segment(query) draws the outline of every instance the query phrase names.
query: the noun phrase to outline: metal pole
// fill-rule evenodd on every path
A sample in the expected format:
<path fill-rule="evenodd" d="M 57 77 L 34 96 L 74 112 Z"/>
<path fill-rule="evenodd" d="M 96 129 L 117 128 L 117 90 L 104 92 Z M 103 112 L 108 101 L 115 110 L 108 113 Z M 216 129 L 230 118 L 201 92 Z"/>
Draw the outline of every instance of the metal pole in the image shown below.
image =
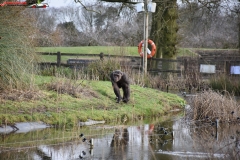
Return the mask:
<path fill-rule="evenodd" d="M 144 16 L 145 20 L 144 27 L 144 54 L 143 59 L 144 57 L 143 64 L 144 69 L 143 72 L 144 70 L 144 75 L 146 75 L 147 71 L 147 55 L 148 39 L 148 6 L 147 8 L 148 4 L 148 0 L 145 0 L 144 5 L 145 10 L 144 14 L 145 12 Z"/>
<path fill-rule="evenodd" d="M 146 47 L 145 50 L 145 65 L 144 63 L 145 67 L 145 76 L 147 72 L 147 55 L 148 41 L 148 10 L 146 10 L 146 29 L 145 33 L 146 31 L 145 35 L 146 33 L 145 47 Z M 147 0 L 147 4 L 148 4 L 148 0 Z"/>
<path fill-rule="evenodd" d="M 145 75 L 145 55 L 146 49 L 145 45 L 146 33 L 146 29 L 145 31 L 146 25 L 146 1 L 148 0 L 145 0 L 144 3 L 144 15 L 143 13 L 144 19 L 144 26 L 143 31 L 144 29 L 143 40 L 143 55 L 142 59 L 143 57 L 142 62 L 142 71 L 144 74 L 142 75 Z"/>

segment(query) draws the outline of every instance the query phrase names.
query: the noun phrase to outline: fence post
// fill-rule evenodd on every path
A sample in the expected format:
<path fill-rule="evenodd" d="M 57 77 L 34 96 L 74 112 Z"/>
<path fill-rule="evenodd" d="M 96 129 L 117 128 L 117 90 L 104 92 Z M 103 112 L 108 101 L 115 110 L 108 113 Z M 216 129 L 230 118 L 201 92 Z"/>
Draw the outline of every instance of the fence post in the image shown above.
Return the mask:
<path fill-rule="evenodd" d="M 61 65 L 61 52 L 59 50 L 57 53 L 57 67 L 60 67 Z"/>
<path fill-rule="evenodd" d="M 184 78 L 186 78 L 186 76 L 188 68 L 188 64 L 187 59 L 184 59 Z"/>

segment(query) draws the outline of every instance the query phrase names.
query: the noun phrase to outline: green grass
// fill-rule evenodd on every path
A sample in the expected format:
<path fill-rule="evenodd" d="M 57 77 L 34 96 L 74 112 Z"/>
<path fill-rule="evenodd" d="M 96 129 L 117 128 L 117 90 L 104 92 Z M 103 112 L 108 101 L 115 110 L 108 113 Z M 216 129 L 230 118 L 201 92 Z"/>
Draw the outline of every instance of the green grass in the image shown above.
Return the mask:
<path fill-rule="evenodd" d="M 62 53 L 70 53 L 89 54 L 98 54 L 102 52 L 106 55 L 115 55 L 134 56 L 139 56 L 137 46 L 126 46 L 122 47 L 118 46 L 85 46 L 81 47 L 37 47 L 36 50 L 38 52 L 49 52 L 49 55 L 42 55 L 41 57 L 43 62 L 54 62 L 58 61 L 56 56 L 52 56 L 51 53 L 56 53 L 59 51 Z M 200 50 L 211 51 L 218 50 L 222 51 L 227 50 L 237 50 L 235 49 L 219 49 L 201 48 L 177 48 L 177 57 L 195 57 L 199 55 L 195 52 Z M 99 56 L 95 57 L 89 56 L 91 57 L 81 56 L 77 56 L 79 57 L 73 56 L 62 56 L 62 59 L 61 59 L 63 63 L 66 63 L 68 59 L 73 59 L 77 58 L 86 59 L 99 59 Z"/>
<path fill-rule="evenodd" d="M 106 55 L 115 55 L 134 56 L 139 56 L 137 46 L 136 47 L 128 46 L 124 47 L 116 46 L 84 46 L 82 47 L 37 47 L 36 50 L 38 52 L 48 52 L 49 54 L 50 55 L 44 55 L 40 57 L 42 57 L 42 61 L 47 62 L 56 62 L 58 57 L 51 55 L 51 53 L 57 53 L 58 51 L 62 53 L 72 53 L 91 54 L 98 54 L 101 52 L 102 52 Z M 195 56 L 197 55 L 192 48 L 178 48 L 177 51 L 177 55 L 178 57 L 187 56 Z M 89 56 L 91 57 L 81 56 L 62 56 L 62 62 L 66 63 L 68 59 L 80 58 L 83 59 L 99 59 L 99 56 L 95 57 Z"/>
<path fill-rule="evenodd" d="M 92 54 L 98 54 L 101 52 L 102 52 L 106 55 L 115 55 L 134 56 L 139 56 L 137 48 L 137 46 L 135 47 L 125 46 L 127 47 L 111 46 L 85 46 L 83 47 L 38 47 L 36 48 L 37 52 L 49 52 L 49 55 L 42 55 L 42 61 L 45 62 L 56 62 L 57 60 L 57 56 L 54 56 L 50 54 L 52 53 L 56 53 L 59 51 L 62 53 L 73 53 Z M 194 48 L 177 48 L 177 56 L 180 57 L 196 57 L 197 55 L 196 51 L 199 50 L 213 50 L 211 51 L 218 50 L 218 49 L 195 48 Z M 91 57 L 81 56 L 62 56 L 62 62 L 66 63 L 68 59 L 74 58 L 89 59 L 99 59 L 99 56 L 95 57 L 89 56 Z M 222 50 L 224 49 L 219 49 Z"/>
<path fill-rule="evenodd" d="M 98 54 L 101 52 L 103 52 L 105 54 L 116 55 L 135 56 L 139 56 L 137 46 L 128 46 L 124 47 L 116 46 L 84 46 L 82 47 L 36 47 L 36 51 L 39 52 L 43 52 L 56 53 L 59 51 L 62 53 L 73 53 L 92 54 Z M 190 48 L 177 48 L 178 56 L 189 56 L 196 55 L 196 53 L 194 53 L 194 49 Z"/>
<path fill-rule="evenodd" d="M 77 98 L 72 97 L 71 95 L 58 93 L 54 91 L 46 90 L 46 84 L 56 80 L 54 77 L 50 77 L 36 76 L 36 84 L 41 90 L 42 97 L 38 100 L 24 101 L 19 101 L 3 100 L 0 106 L 0 124 L 30 121 L 41 121 L 58 126 L 75 126 L 80 121 L 86 121 L 87 119 L 100 120 L 104 120 L 108 122 L 121 122 L 123 116 L 127 116 L 129 120 L 135 120 L 141 117 L 159 116 L 164 114 L 170 110 L 176 108 L 180 108 L 186 103 L 183 99 L 174 94 L 167 93 L 148 88 L 144 88 L 134 85 L 131 86 L 131 97 L 130 102 L 126 104 L 124 103 L 117 104 L 115 101 L 115 96 L 110 81 L 78 81 L 79 84 L 84 88 L 88 90 L 88 94 L 82 94 Z"/>
<path fill-rule="evenodd" d="M 38 52 L 43 52 L 56 53 L 59 51 L 62 53 L 74 53 L 91 54 L 98 54 L 101 52 L 103 52 L 105 54 L 115 55 L 119 55 L 123 54 L 127 56 L 136 56 L 140 55 L 138 53 L 137 45 L 136 47 L 131 47 L 125 46 L 127 47 L 115 46 L 84 46 L 82 47 L 37 47 L 36 50 Z"/>
<path fill-rule="evenodd" d="M 102 52 L 106 55 L 115 55 L 134 56 L 139 56 L 138 52 L 137 47 L 129 47 L 111 46 L 85 46 L 81 47 L 37 47 L 36 50 L 38 52 L 49 52 L 49 55 L 45 55 L 41 56 L 43 62 L 55 62 L 57 61 L 57 57 L 56 56 L 52 56 L 51 53 L 56 53 L 59 51 L 62 53 L 72 53 L 91 54 L 99 54 Z M 62 56 L 62 62 L 66 63 L 68 59 L 73 59 L 77 58 L 86 59 L 99 59 L 99 56 L 95 57 L 89 56 L 91 57 L 81 56 Z"/>
<path fill-rule="evenodd" d="M 197 55 L 194 50 L 193 50 L 190 48 L 177 48 L 177 56 L 180 57 L 193 57 L 197 56 Z"/>
<path fill-rule="evenodd" d="M 56 53 L 59 51 L 62 53 L 73 53 L 92 54 L 98 54 L 101 52 L 105 53 L 103 54 L 118 55 L 123 55 L 121 54 L 128 56 L 139 56 L 137 46 L 84 46 L 80 47 L 36 47 L 36 51 L 39 52 L 43 52 Z M 192 56 L 196 55 L 195 51 L 198 50 L 221 50 L 238 50 L 236 49 L 222 49 L 204 48 L 177 48 L 177 56 Z"/>
<path fill-rule="evenodd" d="M 188 48 L 194 51 L 199 50 L 213 51 L 215 50 L 220 51 L 231 51 L 229 50 L 234 51 L 238 51 L 238 49 L 223 49 L 209 48 Z"/>

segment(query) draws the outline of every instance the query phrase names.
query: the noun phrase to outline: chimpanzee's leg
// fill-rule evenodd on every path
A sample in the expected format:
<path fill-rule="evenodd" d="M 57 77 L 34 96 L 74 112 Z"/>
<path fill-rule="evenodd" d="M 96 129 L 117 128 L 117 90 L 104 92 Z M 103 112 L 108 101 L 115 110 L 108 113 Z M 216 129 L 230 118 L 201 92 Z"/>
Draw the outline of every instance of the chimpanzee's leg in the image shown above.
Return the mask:
<path fill-rule="evenodd" d="M 119 88 L 117 84 L 118 83 L 112 83 L 113 89 L 115 94 L 117 98 L 117 102 L 118 104 L 121 100 L 122 99 Z"/>
<path fill-rule="evenodd" d="M 129 101 L 130 97 L 130 87 L 128 85 L 124 85 L 126 86 L 122 87 L 123 91 L 123 102 L 127 103 Z"/>

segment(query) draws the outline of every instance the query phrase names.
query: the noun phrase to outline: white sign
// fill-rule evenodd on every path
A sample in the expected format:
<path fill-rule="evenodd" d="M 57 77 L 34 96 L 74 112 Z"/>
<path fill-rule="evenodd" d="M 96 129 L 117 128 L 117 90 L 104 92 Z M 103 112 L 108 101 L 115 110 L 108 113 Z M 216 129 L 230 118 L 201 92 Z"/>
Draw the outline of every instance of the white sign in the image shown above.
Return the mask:
<path fill-rule="evenodd" d="M 156 9 L 156 3 L 150 2 L 148 2 L 148 4 L 147 8 L 148 12 L 150 12 L 154 13 Z M 145 11 L 144 7 L 144 3 L 137 3 L 135 6 L 135 7 L 138 13 L 139 12 L 144 12 Z"/>
<path fill-rule="evenodd" d="M 203 73 L 215 73 L 216 71 L 216 66 L 214 65 L 212 65 L 200 64 L 200 72 Z"/>
<path fill-rule="evenodd" d="M 144 1 L 142 0 L 129 0 L 129 2 L 136 3 L 140 3 Z"/>
<path fill-rule="evenodd" d="M 240 74 L 240 66 L 231 66 L 230 73 L 233 74 Z"/>
<path fill-rule="evenodd" d="M 154 13 L 156 9 L 156 3 L 150 2 L 148 4 L 148 11 Z"/>
<path fill-rule="evenodd" d="M 137 12 L 141 12 L 145 11 L 144 8 L 144 3 L 138 3 L 135 5 Z"/>

